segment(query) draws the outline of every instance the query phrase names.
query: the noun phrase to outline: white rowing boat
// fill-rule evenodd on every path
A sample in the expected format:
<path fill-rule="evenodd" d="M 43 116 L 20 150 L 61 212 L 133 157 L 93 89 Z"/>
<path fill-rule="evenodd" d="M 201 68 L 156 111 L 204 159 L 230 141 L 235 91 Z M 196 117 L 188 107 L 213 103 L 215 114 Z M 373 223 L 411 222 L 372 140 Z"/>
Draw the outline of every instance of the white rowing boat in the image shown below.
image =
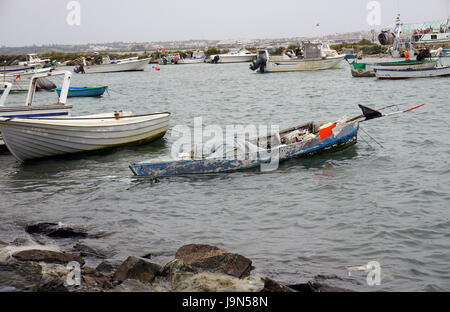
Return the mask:
<path fill-rule="evenodd" d="M 78 117 L 34 118 L 0 118 L 0 127 L 6 145 L 12 154 L 20 161 L 66 154 L 90 151 L 130 144 L 149 142 L 163 137 L 168 128 L 169 120 L 171 114 L 167 112 L 133 116 L 132 112 L 113 112 L 115 113 L 93 115 Z"/>
<path fill-rule="evenodd" d="M 428 68 L 414 69 L 410 68 L 408 69 L 375 69 L 375 74 L 378 79 L 399 79 L 416 78 L 420 78 L 441 77 L 450 76 L 450 66 L 445 66 L 441 67 Z"/>
<path fill-rule="evenodd" d="M 69 114 L 72 107 L 65 105 L 69 89 L 71 73 L 67 71 L 36 75 L 32 78 L 27 98 L 27 103 L 25 107 L 0 107 L 0 131 L 4 142 L 11 153 L 20 161 L 95 150 L 130 144 L 134 144 L 153 141 L 164 136 L 168 128 L 170 113 L 166 112 L 141 115 L 134 116 L 131 112 L 117 112 L 76 117 L 57 116 L 57 112 Z M 58 103 L 53 105 L 31 106 L 35 92 L 37 79 L 44 76 L 61 75 L 65 75 Z M 9 82 L 6 87 L 7 92 L 0 98 L 0 106 L 4 103 L 11 87 Z"/>

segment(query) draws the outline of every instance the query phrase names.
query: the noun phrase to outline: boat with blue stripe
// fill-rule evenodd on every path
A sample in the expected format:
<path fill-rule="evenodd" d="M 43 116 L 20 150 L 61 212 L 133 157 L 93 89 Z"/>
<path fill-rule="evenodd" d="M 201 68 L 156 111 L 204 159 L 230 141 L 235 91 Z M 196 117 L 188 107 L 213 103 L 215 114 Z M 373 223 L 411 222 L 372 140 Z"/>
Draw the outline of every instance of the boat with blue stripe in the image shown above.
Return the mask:
<path fill-rule="evenodd" d="M 68 97 L 93 97 L 102 96 L 105 91 L 107 90 L 108 86 L 100 86 L 98 87 L 70 87 L 68 93 Z M 59 96 L 61 92 L 61 88 L 56 88 L 56 92 L 57 92 Z"/>
<path fill-rule="evenodd" d="M 283 130 L 281 132 L 259 137 L 246 141 L 235 141 L 232 145 L 219 144 L 209 153 L 203 154 L 199 157 L 192 155 L 185 159 L 182 154 L 180 159 L 165 161 L 155 159 L 141 162 L 130 165 L 131 171 L 137 176 L 161 177 L 177 175 L 228 172 L 260 167 L 262 171 L 270 171 L 278 168 L 278 163 L 295 157 L 309 156 L 323 152 L 335 151 L 356 144 L 359 125 L 357 121 L 349 123 L 342 122 L 325 124 L 321 126 L 313 122 Z"/>
<path fill-rule="evenodd" d="M 207 174 L 236 171 L 259 167 L 263 171 L 272 171 L 277 169 L 280 162 L 299 157 L 306 157 L 325 152 L 334 152 L 356 144 L 359 127 L 360 123 L 369 120 L 392 115 L 411 111 L 424 105 L 422 104 L 402 111 L 398 107 L 403 104 L 393 104 L 377 110 L 361 105 L 362 114 L 350 119 L 342 118 L 336 122 L 320 123 L 311 122 L 279 131 L 275 131 L 267 135 L 262 135 L 246 140 L 238 138 L 240 134 L 234 134 L 234 140 L 216 141 L 208 141 L 205 145 L 197 146 L 189 152 L 178 154 L 176 158 L 167 160 L 159 159 L 153 159 L 131 164 L 129 167 L 135 176 L 143 176 L 154 178 L 180 175 Z M 394 109 L 392 113 L 384 114 L 379 111 L 387 109 Z M 243 137 L 247 136 L 246 132 Z"/>
<path fill-rule="evenodd" d="M 4 91 L 0 99 L 0 118 L 24 118 L 47 117 L 62 117 L 71 115 L 72 107 L 71 105 L 66 105 L 67 93 L 69 86 L 69 82 L 71 77 L 71 73 L 66 71 L 61 73 L 42 73 L 34 75 L 31 80 L 25 105 L 11 106 L 5 106 L 6 100 L 12 88 L 13 84 L 9 82 L 3 82 L 1 87 L 4 87 Z M 39 78 L 57 75 L 60 75 L 65 74 L 63 85 L 63 90 L 62 94 L 58 99 L 57 103 L 38 105 L 31 105 L 36 91 L 36 87 Z M 5 144 L 2 138 L 0 130 L 0 147 L 3 147 Z"/>

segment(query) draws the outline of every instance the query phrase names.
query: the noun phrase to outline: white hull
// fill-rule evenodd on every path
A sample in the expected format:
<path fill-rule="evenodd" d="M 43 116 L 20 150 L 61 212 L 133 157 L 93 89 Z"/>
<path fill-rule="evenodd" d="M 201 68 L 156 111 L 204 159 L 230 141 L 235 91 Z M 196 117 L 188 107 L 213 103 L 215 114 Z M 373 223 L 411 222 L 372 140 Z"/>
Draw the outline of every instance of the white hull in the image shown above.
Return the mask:
<path fill-rule="evenodd" d="M 182 59 L 178 60 L 177 64 L 193 64 L 204 63 L 205 59 L 206 58 L 192 59 L 186 58 L 188 59 Z"/>
<path fill-rule="evenodd" d="M 341 56 L 323 58 L 313 59 L 288 60 L 280 58 L 278 61 L 276 57 L 270 57 L 268 64 L 264 72 L 277 72 L 300 71 L 305 71 L 322 70 L 336 68 L 340 68 L 341 61 L 344 59 L 345 55 L 339 55 Z"/>
<path fill-rule="evenodd" d="M 136 60 L 121 62 L 114 64 L 95 65 L 89 66 L 84 66 L 84 73 L 104 73 L 111 72 L 134 71 L 143 71 L 150 60 L 147 57 L 146 59 Z"/>
<path fill-rule="evenodd" d="M 128 144 L 154 140 L 163 137 L 168 128 L 170 113 L 162 113 L 140 116 L 132 116 L 126 115 L 120 118 L 114 118 L 114 113 L 109 114 L 95 115 L 81 117 L 26 119 L 0 119 L 0 128 L 3 134 L 3 138 L 10 152 L 20 161 L 38 158 L 90 151 Z"/>
<path fill-rule="evenodd" d="M 408 64 L 388 66 L 366 64 L 366 69 L 369 70 L 374 71 L 374 69 L 378 70 L 379 69 L 394 69 L 396 70 L 408 68 L 415 69 L 421 69 L 432 68 L 436 66 L 437 62 L 437 59 L 436 61 L 420 63 L 421 64 Z"/>
<path fill-rule="evenodd" d="M 439 77 L 450 76 L 450 66 L 445 67 L 424 69 L 394 70 L 386 70 L 380 69 L 376 70 L 375 74 L 378 79 L 399 79 L 416 78 L 420 78 Z"/>

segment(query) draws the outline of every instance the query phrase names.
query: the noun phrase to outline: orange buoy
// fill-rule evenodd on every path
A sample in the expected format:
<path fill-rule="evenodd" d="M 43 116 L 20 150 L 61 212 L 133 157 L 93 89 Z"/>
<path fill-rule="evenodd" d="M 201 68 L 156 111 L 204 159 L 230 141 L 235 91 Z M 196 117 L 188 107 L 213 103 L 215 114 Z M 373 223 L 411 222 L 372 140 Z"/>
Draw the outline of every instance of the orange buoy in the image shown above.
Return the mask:
<path fill-rule="evenodd" d="M 159 67 L 155 67 L 155 70 L 158 71 L 161 69 Z"/>

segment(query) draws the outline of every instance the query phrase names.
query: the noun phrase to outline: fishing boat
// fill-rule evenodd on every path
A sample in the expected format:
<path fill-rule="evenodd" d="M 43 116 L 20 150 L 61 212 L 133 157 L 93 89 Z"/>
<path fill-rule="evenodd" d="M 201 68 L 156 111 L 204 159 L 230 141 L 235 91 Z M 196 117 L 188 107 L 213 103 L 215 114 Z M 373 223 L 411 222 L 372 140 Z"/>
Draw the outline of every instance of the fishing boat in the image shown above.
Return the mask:
<path fill-rule="evenodd" d="M 231 51 L 227 53 L 223 54 L 210 55 L 206 60 L 206 62 L 215 64 L 224 63 L 252 62 L 257 56 L 257 54 L 249 51 L 245 49 L 241 49 L 236 51 Z"/>
<path fill-rule="evenodd" d="M 417 69 L 432 68 L 436 66 L 439 59 L 437 57 L 432 59 L 425 59 L 420 61 L 414 60 L 395 61 L 375 63 L 369 63 L 359 62 L 355 61 L 348 64 L 350 65 L 351 73 L 353 77 L 375 77 L 375 69 Z"/>
<path fill-rule="evenodd" d="M 259 51 L 259 55 L 256 61 L 255 61 L 250 65 L 250 69 L 254 71 L 257 70 L 262 73 L 269 72 L 309 71 L 320 70 L 339 68 L 342 60 L 346 57 L 343 55 L 339 54 L 334 50 L 329 49 L 328 45 L 319 42 L 319 43 L 308 42 L 303 44 L 303 50 L 296 53 L 287 53 L 280 56 L 271 56 L 267 50 Z"/>
<path fill-rule="evenodd" d="M 3 83 L 4 91 L 0 99 L 0 118 L 12 118 L 47 117 L 70 116 L 72 110 L 72 106 L 66 104 L 67 96 L 67 89 L 65 93 L 64 90 L 69 88 L 71 73 L 67 71 L 63 72 L 55 72 L 35 75 L 31 80 L 29 87 L 26 103 L 24 106 L 5 106 L 6 100 L 12 88 L 12 83 L 7 82 Z M 56 103 L 52 104 L 36 105 L 32 105 L 34 95 L 39 78 L 64 74 L 63 90 Z M 1 129 L 0 130 L 0 145 L 4 145 Z"/>
<path fill-rule="evenodd" d="M 356 143 L 359 124 L 364 121 L 410 111 L 424 105 L 423 104 L 401 111 L 397 111 L 387 114 L 381 114 L 381 110 L 399 106 L 391 105 L 379 110 L 375 110 L 365 106 L 359 105 L 362 110 L 362 114 L 348 120 L 344 118 L 337 121 L 320 124 L 313 122 L 308 123 L 248 140 L 238 140 L 237 138 L 230 144 L 219 141 L 215 143 L 195 148 L 191 152 L 179 154 L 177 158 L 168 160 L 154 159 L 131 164 L 130 168 L 135 176 L 145 176 L 153 178 L 178 175 L 229 172 L 259 167 L 264 171 L 272 171 L 278 167 L 278 163 L 295 157 L 304 157 L 323 152 L 331 152 L 345 148 Z"/>
<path fill-rule="evenodd" d="M 180 58 L 177 63 L 178 64 L 195 64 L 204 63 L 206 59 L 206 57 L 203 51 L 196 51 L 192 53 L 191 57 L 187 58 Z"/>
<path fill-rule="evenodd" d="M 146 66 L 149 62 L 150 58 L 139 59 L 136 57 L 126 59 L 118 60 L 112 60 L 107 56 L 102 57 L 102 64 L 93 64 L 91 65 L 86 62 L 86 58 L 83 57 L 82 60 L 83 64 L 74 68 L 74 72 L 87 74 L 90 73 L 105 73 L 112 72 L 135 71 L 144 71 Z"/>
<path fill-rule="evenodd" d="M 40 59 L 38 55 L 35 53 L 31 53 L 26 55 L 26 61 L 20 62 L 17 64 L 20 66 L 30 66 L 37 65 L 43 67 L 49 67 L 53 65 L 56 65 L 49 59 Z"/>
<path fill-rule="evenodd" d="M 156 140 L 164 136 L 168 128 L 170 113 L 166 112 L 141 115 L 134 115 L 130 112 L 119 112 L 73 117 L 25 118 L 0 118 L 0 128 L 7 147 L 12 154 L 21 162 L 33 159 L 50 157 L 67 154 L 79 153 L 132 144 L 140 144 Z"/>
<path fill-rule="evenodd" d="M 443 66 L 441 67 L 430 68 L 414 69 L 375 69 L 375 74 L 377 79 L 396 79 L 419 78 L 442 77 L 450 76 L 450 66 Z"/>
<path fill-rule="evenodd" d="M 103 93 L 107 90 L 108 86 L 100 86 L 98 87 L 70 87 L 68 93 L 68 97 L 95 97 L 103 95 Z M 62 89 L 60 88 L 56 88 L 56 92 L 60 95 Z"/>
<path fill-rule="evenodd" d="M 414 31 L 414 35 L 412 36 L 413 40 L 417 43 L 433 43 L 450 42 L 450 18 L 446 18 L 448 19 L 444 21 L 430 23 L 426 23 L 418 27 Z"/>
<path fill-rule="evenodd" d="M 432 50 L 430 51 L 432 56 L 435 57 L 450 57 L 450 48 L 445 48 L 445 49 L 441 47 L 441 48 L 434 50 Z"/>

